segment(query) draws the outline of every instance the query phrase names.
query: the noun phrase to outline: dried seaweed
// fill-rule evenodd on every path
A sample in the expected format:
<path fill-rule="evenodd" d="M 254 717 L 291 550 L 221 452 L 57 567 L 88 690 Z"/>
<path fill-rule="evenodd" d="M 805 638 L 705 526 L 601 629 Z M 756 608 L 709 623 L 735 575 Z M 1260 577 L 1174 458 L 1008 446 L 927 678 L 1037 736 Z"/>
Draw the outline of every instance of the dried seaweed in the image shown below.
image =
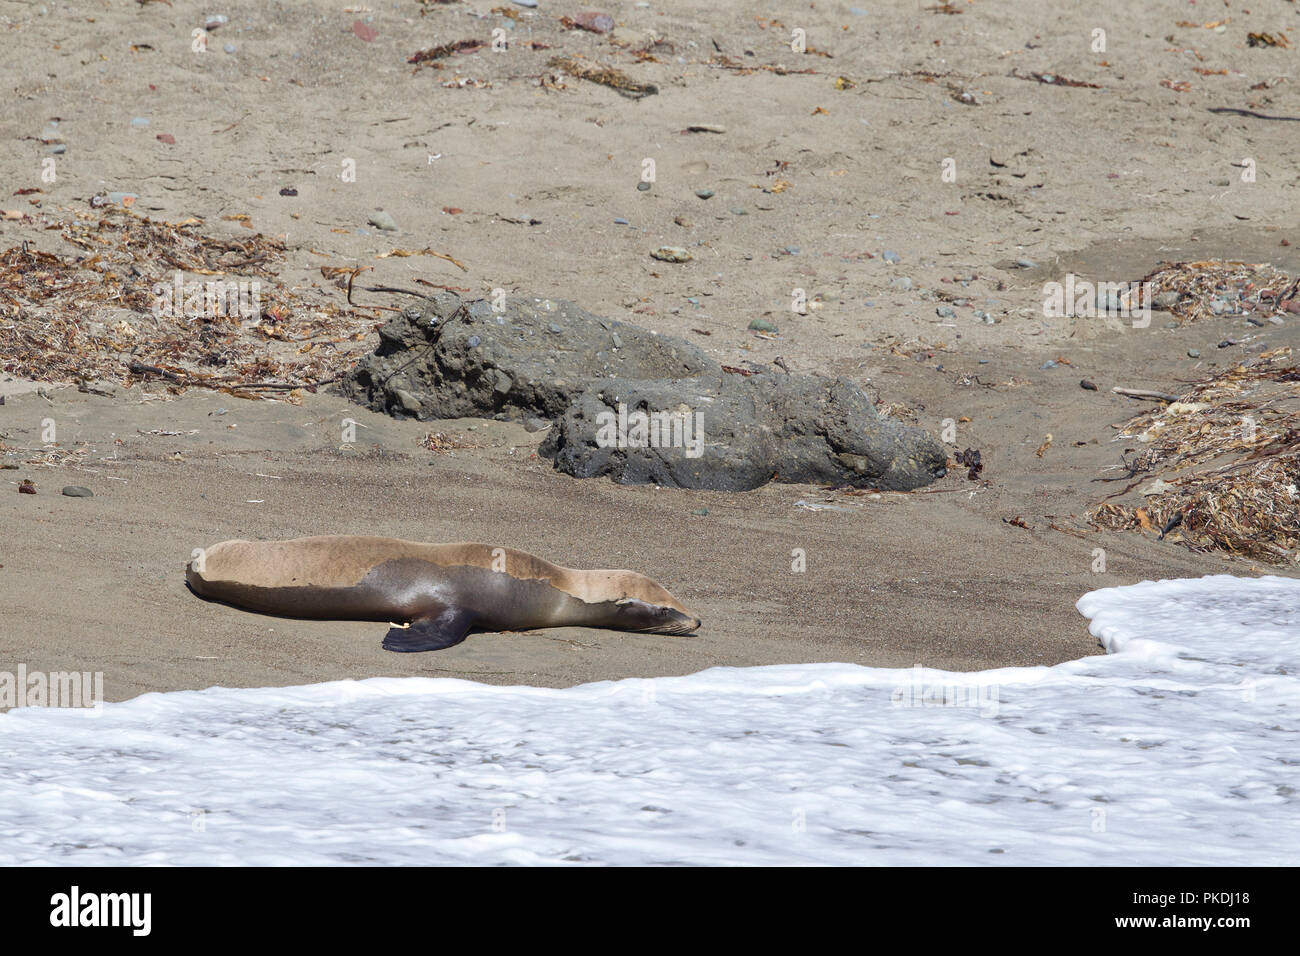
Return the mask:
<path fill-rule="evenodd" d="M 1128 468 L 1131 473 L 1159 475 L 1142 490 L 1141 504 L 1103 501 L 1087 514 L 1094 527 L 1112 530 L 1160 531 L 1161 537 L 1199 551 L 1219 550 L 1276 564 L 1298 562 L 1300 541 L 1300 367 L 1293 363 L 1291 348 L 1280 348 L 1238 365 L 1189 389 L 1177 402 L 1134 418 L 1120 435 L 1148 447 Z"/>
<path fill-rule="evenodd" d="M 54 231 L 83 254 L 64 255 L 30 249 L 28 241 L 0 252 L 0 368 L 11 375 L 52 382 L 163 380 L 172 391 L 195 385 L 246 393 L 280 393 L 313 387 L 336 378 L 347 365 L 346 343 L 359 343 L 371 330 L 368 316 L 325 301 L 310 301 L 304 291 L 279 289 L 273 278 L 286 250 L 282 242 L 258 233 L 240 238 L 204 234 L 198 219 L 174 223 L 151 219 L 115 205 L 61 220 L 46 217 L 32 224 L 43 232 Z"/>
<path fill-rule="evenodd" d="M 1252 264 L 1236 261 L 1206 260 L 1190 262 L 1165 263 L 1142 279 L 1152 298 L 1162 293 L 1177 292 L 1181 298 L 1169 310 L 1179 322 L 1200 319 L 1212 313 L 1211 302 L 1226 297 L 1230 299 L 1229 304 L 1238 303 L 1243 311 L 1284 311 L 1295 298 L 1300 281 L 1270 264 Z"/>
<path fill-rule="evenodd" d="M 547 63 L 548 68 L 558 70 L 569 75 L 612 88 L 622 95 L 635 99 L 658 93 L 658 88 L 652 84 L 639 83 L 621 71 L 611 67 L 590 64 L 575 56 L 554 56 Z"/>

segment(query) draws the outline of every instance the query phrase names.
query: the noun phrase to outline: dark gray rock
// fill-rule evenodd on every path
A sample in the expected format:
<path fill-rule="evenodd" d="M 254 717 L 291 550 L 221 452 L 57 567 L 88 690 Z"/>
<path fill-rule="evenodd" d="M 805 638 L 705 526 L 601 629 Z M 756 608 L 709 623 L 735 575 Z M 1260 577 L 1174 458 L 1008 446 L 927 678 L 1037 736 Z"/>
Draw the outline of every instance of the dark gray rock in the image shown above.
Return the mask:
<path fill-rule="evenodd" d="M 381 328 L 379 350 L 359 362 L 342 383 L 344 393 L 361 404 L 398 417 L 439 418 L 479 417 L 521 421 L 532 430 L 546 420 L 555 423 L 538 452 L 554 460 L 558 469 L 580 478 L 607 475 L 619 482 L 727 490 L 749 490 L 771 481 L 845 484 L 896 489 L 916 488 L 943 475 L 946 456 L 940 443 L 922 431 L 879 416 L 869 396 L 852 383 L 813 376 L 761 374 L 748 377 L 724 372 L 719 364 L 687 341 L 594 315 L 569 302 L 528 297 L 509 297 L 498 315 L 487 300 L 466 301 L 452 293 L 438 293 L 424 305 L 405 309 Z M 677 416 L 667 442 L 650 442 L 628 427 L 620 448 L 616 428 L 620 402 L 630 418 L 638 410 Z"/>
<path fill-rule="evenodd" d="M 419 418 L 493 417 L 502 412 L 507 420 L 557 419 L 593 378 L 648 379 L 688 377 L 720 367 L 695 346 L 672 336 L 661 336 L 640 327 L 599 317 L 569 302 L 531 297 L 507 297 L 502 314 L 494 313 L 488 300 L 465 301 L 453 293 L 438 293 L 425 306 L 406 309 L 381 327 L 379 350 L 359 362 L 342 384 L 344 393 L 361 404 L 392 415 Z"/>
<path fill-rule="evenodd" d="M 730 491 L 750 490 L 771 481 L 863 486 L 902 490 L 924 486 L 944 474 L 946 455 L 940 443 L 923 432 L 879 416 L 868 395 L 852 383 L 812 376 L 763 374 L 749 377 L 715 372 L 703 377 L 673 380 L 596 382 L 584 391 L 557 422 L 538 452 L 553 459 L 558 469 L 576 477 L 607 476 L 622 484 L 654 483 L 665 486 Z M 669 427 L 638 435 L 632 420 L 638 412 L 647 417 L 659 412 Z M 618 426 L 621 403 L 625 426 Z"/>

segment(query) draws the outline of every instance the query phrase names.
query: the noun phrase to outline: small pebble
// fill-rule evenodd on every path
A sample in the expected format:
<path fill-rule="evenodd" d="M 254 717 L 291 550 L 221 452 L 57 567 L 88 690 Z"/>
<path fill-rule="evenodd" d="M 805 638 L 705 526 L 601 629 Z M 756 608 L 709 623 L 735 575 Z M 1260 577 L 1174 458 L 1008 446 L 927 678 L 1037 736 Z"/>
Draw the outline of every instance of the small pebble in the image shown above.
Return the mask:
<path fill-rule="evenodd" d="M 703 188 L 695 191 L 695 195 L 702 200 L 706 200 L 711 198 L 716 194 L 712 189 Z"/>
<path fill-rule="evenodd" d="M 956 313 L 952 307 L 947 306 L 936 307 L 936 316 L 948 318 L 955 317 Z"/>
<path fill-rule="evenodd" d="M 1228 179 L 1217 179 L 1210 181 L 1212 185 L 1220 187 L 1226 187 L 1232 185 Z"/>
<path fill-rule="evenodd" d="M 891 264 L 897 264 L 900 260 L 900 256 L 895 252 L 891 250 L 884 250 L 881 256 L 884 261 Z"/>
<path fill-rule="evenodd" d="M 649 191 L 651 188 L 651 184 L 643 180 L 638 182 L 636 187 L 638 191 Z"/>
<path fill-rule="evenodd" d="M 235 43 L 226 43 L 223 47 L 224 52 L 228 54 L 234 54 L 237 49 Z"/>
<path fill-rule="evenodd" d="M 151 124 L 149 118 L 145 117 L 135 117 L 130 120 L 130 125 L 135 128 L 142 128 L 147 127 Z"/>
<path fill-rule="evenodd" d="M 1040 369 L 1050 369 L 1058 367 L 1058 363 L 1054 360 L 1049 360 L 1040 366 Z"/>
<path fill-rule="evenodd" d="M 786 254 L 791 255 L 797 255 L 801 252 L 800 247 L 794 246 L 786 246 L 783 250 Z"/>
<path fill-rule="evenodd" d="M 383 231 L 397 231 L 398 227 L 395 221 L 391 215 L 385 211 L 380 210 L 368 218 L 368 223 Z"/>
<path fill-rule="evenodd" d="M 63 495 L 69 497 L 77 497 L 86 498 L 93 497 L 93 493 L 90 489 L 80 486 L 65 486 L 62 490 Z"/>
<path fill-rule="evenodd" d="M 910 277 L 904 276 L 892 278 L 890 282 L 890 287 L 904 291 L 911 291 L 914 285 L 913 281 Z"/>
<path fill-rule="evenodd" d="M 611 335 L 612 346 L 616 349 L 621 348 L 623 344 L 621 338 L 617 332 L 613 332 Z"/>
<path fill-rule="evenodd" d="M 749 323 L 748 329 L 756 331 L 770 333 L 774 334 L 778 333 L 778 328 L 774 323 L 762 318 L 756 318 Z"/>
<path fill-rule="evenodd" d="M 1033 260 L 1026 258 L 1016 259 L 1016 266 L 1020 268 L 1027 269 L 1035 268 L 1035 264 Z"/>
<path fill-rule="evenodd" d="M 1225 339 L 1218 344 L 1218 348 L 1222 349 L 1230 347 L 1236 344 L 1234 340 L 1230 339 Z"/>
<path fill-rule="evenodd" d="M 629 220 L 620 217 L 613 220 L 614 224 L 625 225 L 629 225 Z"/>
<path fill-rule="evenodd" d="M 562 334 L 562 328 L 555 323 L 549 323 L 548 329 L 551 333 L 556 334 Z"/>
<path fill-rule="evenodd" d="M 729 210 L 733 215 L 740 216 L 745 216 L 749 214 L 746 208 L 740 207 L 734 207 Z"/>
<path fill-rule="evenodd" d="M 470 337 L 467 341 L 468 347 L 473 348 L 478 347 L 481 343 L 481 338 L 476 335 Z"/>
<path fill-rule="evenodd" d="M 1201 354 L 1200 350 L 1196 349 L 1188 349 L 1186 353 L 1189 358 L 1199 358 Z"/>
<path fill-rule="evenodd" d="M 649 254 L 654 258 L 661 261 L 677 263 L 684 263 L 692 260 L 692 256 L 686 249 L 679 247 L 664 246 L 654 250 Z"/>
<path fill-rule="evenodd" d="M 707 508 L 699 508 L 691 511 L 691 514 L 697 516 L 707 516 L 709 512 Z"/>
<path fill-rule="evenodd" d="M 516 5 L 530 9 L 538 7 L 538 0 L 511 0 Z"/>
<path fill-rule="evenodd" d="M 1097 391 L 1098 389 L 1097 385 L 1089 380 L 1084 379 L 1080 381 L 1080 387 L 1086 390 Z"/>

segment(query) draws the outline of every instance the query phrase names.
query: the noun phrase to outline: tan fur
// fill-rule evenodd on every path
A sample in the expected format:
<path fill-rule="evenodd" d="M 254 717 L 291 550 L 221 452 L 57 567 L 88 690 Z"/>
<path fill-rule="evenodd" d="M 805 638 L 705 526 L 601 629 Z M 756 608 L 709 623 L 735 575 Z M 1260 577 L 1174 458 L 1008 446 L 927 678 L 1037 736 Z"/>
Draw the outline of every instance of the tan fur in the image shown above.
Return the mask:
<path fill-rule="evenodd" d="M 384 537 L 339 535 L 307 537 L 285 541 L 226 540 L 206 549 L 190 563 L 192 571 L 205 581 L 229 581 L 265 588 L 355 586 L 374 566 L 393 559 L 416 558 L 441 566 L 473 566 L 487 569 L 498 568 L 518 579 L 539 579 L 585 602 L 617 601 L 629 598 L 666 606 L 690 614 L 668 591 L 649 578 L 633 571 L 608 569 L 582 570 L 559 566 L 526 552 L 478 543 L 429 544 Z M 494 552 L 504 553 L 504 565 L 494 563 Z"/>

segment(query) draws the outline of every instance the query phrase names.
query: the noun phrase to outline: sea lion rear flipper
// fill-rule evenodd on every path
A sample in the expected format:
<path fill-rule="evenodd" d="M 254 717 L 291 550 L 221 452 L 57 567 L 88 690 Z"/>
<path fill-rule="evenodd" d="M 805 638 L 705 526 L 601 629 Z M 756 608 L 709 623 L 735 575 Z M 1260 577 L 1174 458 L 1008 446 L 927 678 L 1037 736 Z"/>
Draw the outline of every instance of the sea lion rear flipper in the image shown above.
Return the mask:
<path fill-rule="evenodd" d="M 473 612 L 462 608 L 448 607 L 437 615 L 413 620 L 407 628 L 392 627 L 387 633 L 382 645 L 384 649 L 397 652 L 418 652 L 444 649 L 462 643 L 475 620 Z"/>

